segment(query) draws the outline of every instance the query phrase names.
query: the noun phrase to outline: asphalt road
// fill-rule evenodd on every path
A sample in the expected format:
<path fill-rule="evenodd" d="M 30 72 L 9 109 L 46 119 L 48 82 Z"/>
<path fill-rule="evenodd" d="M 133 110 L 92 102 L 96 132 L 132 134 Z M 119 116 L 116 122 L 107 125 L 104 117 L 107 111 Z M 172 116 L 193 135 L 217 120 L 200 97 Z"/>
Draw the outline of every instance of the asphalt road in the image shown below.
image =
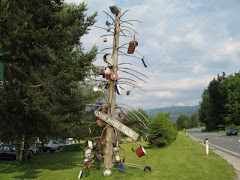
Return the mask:
<path fill-rule="evenodd" d="M 208 139 L 210 146 L 213 145 L 217 147 L 215 148 L 219 147 L 223 149 L 221 150 L 226 150 L 227 153 L 233 154 L 239 157 L 240 159 L 240 135 L 236 136 L 226 136 L 226 134 L 222 134 L 212 133 L 201 132 L 201 129 L 195 129 L 187 131 L 188 134 L 194 137 L 203 141 L 206 139 Z"/>

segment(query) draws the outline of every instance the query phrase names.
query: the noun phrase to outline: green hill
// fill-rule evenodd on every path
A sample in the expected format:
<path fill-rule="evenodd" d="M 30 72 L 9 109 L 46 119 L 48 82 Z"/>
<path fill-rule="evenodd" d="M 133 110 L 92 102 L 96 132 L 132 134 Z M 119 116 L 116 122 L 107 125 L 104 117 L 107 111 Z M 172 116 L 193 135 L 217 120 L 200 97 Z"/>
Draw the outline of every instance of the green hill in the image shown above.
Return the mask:
<path fill-rule="evenodd" d="M 194 115 L 196 112 L 197 114 L 198 108 L 199 110 L 199 105 L 194 105 L 196 106 L 175 106 L 169 107 L 157 108 L 146 110 L 144 111 L 150 116 L 155 116 L 160 112 L 168 113 L 170 114 L 173 121 L 176 122 L 178 117 L 178 116 L 182 114 L 187 116 L 190 117 Z"/>

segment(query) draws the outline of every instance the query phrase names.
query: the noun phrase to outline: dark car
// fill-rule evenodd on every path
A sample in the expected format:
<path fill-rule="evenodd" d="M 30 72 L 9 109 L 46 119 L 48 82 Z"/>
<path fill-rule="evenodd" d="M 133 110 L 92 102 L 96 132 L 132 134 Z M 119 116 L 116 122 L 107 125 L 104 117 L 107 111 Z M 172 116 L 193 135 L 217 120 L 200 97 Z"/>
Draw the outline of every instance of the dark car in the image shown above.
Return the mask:
<path fill-rule="evenodd" d="M 0 160 L 16 160 L 17 152 L 16 154 L 16 149 L 14 145 L 0 145 Z M 33 157 L 32 156 L 32 152 L 30 151 L 28 151 L 27 156 L 29 158 Z"/>
<path fill-rule="evenodd" d="M 238 135 L 238 131 L 237 130 L 232 128 L 233 129 L 227 129 L 226 134 L 226 136 L 237 135 Z"/>
<path fill-rule="evenodd" d="M 15 147 L 8 145 L 0 145 L 0 159 L 6 160 L 8 159 L 12 160 L 16 160 L 16 152 Z"/>

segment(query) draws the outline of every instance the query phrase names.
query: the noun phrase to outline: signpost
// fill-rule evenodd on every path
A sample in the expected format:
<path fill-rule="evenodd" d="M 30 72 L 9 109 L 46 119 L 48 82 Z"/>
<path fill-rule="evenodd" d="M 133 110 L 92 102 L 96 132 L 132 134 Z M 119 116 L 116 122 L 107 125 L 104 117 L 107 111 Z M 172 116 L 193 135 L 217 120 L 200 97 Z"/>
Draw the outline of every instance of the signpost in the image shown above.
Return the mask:
<path fill-rule="evenodd" d="M 121 123 L 117 120 L 114 118 L 109 118 L 107 114 L 97 110 L 94 111 L 95 116 L 106 122 L 108 124 L 115 128 L 121 132 L 135 141 L 137 141 L 137 140 L 139 136 L 139 134 L 135 132 L 125 125 Z"/>

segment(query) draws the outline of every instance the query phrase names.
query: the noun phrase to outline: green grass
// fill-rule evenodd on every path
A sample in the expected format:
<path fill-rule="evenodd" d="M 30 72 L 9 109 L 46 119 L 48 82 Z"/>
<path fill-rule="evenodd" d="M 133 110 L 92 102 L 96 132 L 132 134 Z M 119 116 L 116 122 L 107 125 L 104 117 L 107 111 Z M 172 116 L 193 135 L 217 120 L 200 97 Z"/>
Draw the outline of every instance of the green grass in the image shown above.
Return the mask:
<path fill-rule="evenodd" d="M 168 147 L 160 148 L 161 149 L 156 148 L 146 149 L 147 155 L 140 158 L 133 152 L 131 150 L 133 144 L 120 144 L 125 149 L 126 163 L 137 163 L 127 158 L 128 156 L 152 167 L 152 172 L 146 172 L 141 169 L 136 169 L 124 166 L 128 172 L 133 174 L 129 175 L 125 173 L 118 172 L 114 169 L 111 177 L 103 177 L 101 174 L 103 167 L 98 170 L 95 168 L 90 169 L 90 173 L 86 178 L 86 171 L 83 178 L 84 179 L 120 179 L 118 178 L 127 179 L 164 180 L 208 180 L 232 180 L 236 179 L 236 174 L 234 171 L 233 167 L 220 157 L 211 151 L 207 157 L 205 154 L 205 148 L 184 135 L 181 131 L 176 141 Z M 6 180 L 11 179 L 30 179 L 49 180 L 53 179 L 64 180 L 76 180 L 79 172 L 83 166 L 77 166 L 77 163 L 81 163 L 83 154 L 81 151 L 73 151 L 67 152 L 63 152 L 59 152 L 50 154 L 43 154 L 33 157 L 28 164 L 20 164 L 14 161 L 0 161 L 0 179 Z M 140 146 L 134 144 L 134 149 L 136 149 Z"/>

